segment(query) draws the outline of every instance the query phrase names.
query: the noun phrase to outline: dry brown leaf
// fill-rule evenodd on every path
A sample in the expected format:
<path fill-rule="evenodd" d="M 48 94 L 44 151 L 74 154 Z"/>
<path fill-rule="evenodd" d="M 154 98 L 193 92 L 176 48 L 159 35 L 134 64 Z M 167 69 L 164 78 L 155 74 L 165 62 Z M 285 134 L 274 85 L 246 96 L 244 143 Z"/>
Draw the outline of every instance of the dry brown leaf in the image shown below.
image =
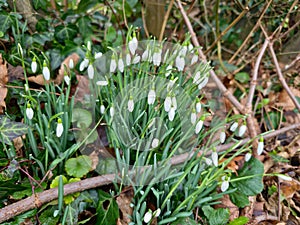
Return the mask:
<path fill-rule="evenodd" d="M 17 154 L 19 157 L 23 157 L 21 153 L 21 151 L 20 151 L 23 146 L 23 144 L 22 137 L 18 137 L 14 139 L 13 138 L 13 143 Z"/>
<path fill-rule="evenodd" d="M 65 71 L 66 67 L 68 69 L 70 69 L 69 66 L 69 62 L 72 58 L 74 62 L 74 64 L 75 66 L 78 62 L 80 58 L 78 54 L 76 53 L 72 53 L 74 54 L 69 55 L 62 63 L 60 67 L 59 71 L 55 80 L 54 79 L 54 83 L 59 85 L 60 84 L 61 84 L 64 78 Z"/>
<path fill-rule="evenodd" d="M 78 75 L 76 77 L 78 81 L 78 84 L 76 88 L 76 93 L 77 91 L 75 98 L 75 103 L 79 101 L 80 102 L 82 102 L 83 101 L 85 96 L 90 94 L 89 85 L 89 81 L 87 77 L 86 76 Z"/>
<path fill-rule="evenodd" d="M 131 188 L 130 190 L 122 193 L 116 198 L 117 203 L 119 208 L 122 213 L 123 216 L 120 219 L 121 224 L 129 224 L 131 221 L 129 217 L 130 216 L 132 215 L 133 211 L 133 210 L 130 206 L 131 200 L 132 202 L 133 195 L 133 191 Z"/>
<path fill-rule="evenodd" d="M 221 204 L 216 205 L 215 207 L 218 208 L 228 208 L 230 212 L 230 221 L 231 221 L 239 217 L 239 208 L 231 202 L 230 197 L 229 199 L 229 194 L 228 196 L 227 194 L 223 196 L 221 200 Z"/>
<path fill-rule="evenodd" d="M 7 65 L 6 61 L 3 60 L 2 55 L 1 53 L 0 55 L 0 114 L 3 114 L 3 109 L 7 108 L 6 107 L 5 99 L 7 94 L 7 88 L 4 86 L 7 84 L 8 80 L 8 74 Z"/>
<path fill-rule="evenodd" d="M 49 81 L 45 81 L 44 77 L 41 73 L 40 75 L 28 77 L 28 81 L 35 83 L 42 86 L 46 84 L 45 83 L 49 84 L 51 82 L 51 78 Z"/>
<path fill-rule="evenodd" d="M 277 107 L 284 107 L 282 108 L 286 111 L 293 110 L 295 109 L 295 106 L 293 102 L 285 90 L 281 91 L 278 97 L 278 102 L 276 104 Z M 299 90 L 295 88 L 290 88 L 294 96 L 300 97 L 300 90 Z"/>
<path fill-rule="evenodd" d="M 281 182 L 281 185 L 280 185 L 282 193 L 286 199 L 292 198 L 297 191 L 300 191 L 300 183 L 295 180 L 291 180 L 293 181 L 285 181 Z"/>

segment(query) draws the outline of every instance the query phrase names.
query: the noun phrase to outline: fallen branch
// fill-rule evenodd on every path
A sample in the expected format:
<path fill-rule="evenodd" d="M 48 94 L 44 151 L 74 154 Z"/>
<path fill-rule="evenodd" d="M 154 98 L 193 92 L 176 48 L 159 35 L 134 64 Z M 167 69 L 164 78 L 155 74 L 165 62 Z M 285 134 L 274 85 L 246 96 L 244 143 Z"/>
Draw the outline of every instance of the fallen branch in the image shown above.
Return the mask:
<path fill-rule="evenodd" d="M 45 204 L 58 198 L 58 188 L 53 188 L 33 195 L 27 198 L 0 209 L 0 223 L 1 223 L 14 217 L 29 210 L 40 207 Z M 68 184 L 64 185 L 64 196 L 70 194 L 98 187 L 105 185 L 110 184 L 114 181 L 117 176 L 116 174 L 107 174 L 99 176 L 85 179 L 78 182 Z M 194 155 L 188 152 L 183 154 L 172 157 L 170 160 L 171 165 L 178 165 L 184 163 Z M 271 138 L 276 136 L 287 131 L 295 129 L 300 128 L 300 123 L 298 123 L 269 133 L 264 136 L 265 139 Z M 219 152 L 224 151 L 231 147 L 237 143 L 228 143 L 228 144 L 217 146 L 216 150 Z M 243 145 L 248 142 L 249 142 L 250 138 L 246 138 L 240 142 L 239 146 Z M 212 151 L 207 151 L 206 156 L 210 155 Z"/>

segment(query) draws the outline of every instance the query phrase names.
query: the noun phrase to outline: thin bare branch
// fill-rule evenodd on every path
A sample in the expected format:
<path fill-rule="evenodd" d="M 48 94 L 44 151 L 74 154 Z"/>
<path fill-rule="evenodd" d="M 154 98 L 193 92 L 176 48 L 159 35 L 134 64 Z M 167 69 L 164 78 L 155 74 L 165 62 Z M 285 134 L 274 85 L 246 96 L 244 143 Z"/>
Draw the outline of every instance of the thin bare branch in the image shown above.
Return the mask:
<path fill-rule="evenodd" d="M 186 24 L 191 36 L 192 44 L 193 42 L 194 46 L 198 48 L 199 55 L 201 59 L 205 62 L 207 62 L 206 56 L 204 54 L 200 47 L 200 45 L 197 38 L 190 21 L 180 1 L 181 0 L 177 0 L 177 4 L 180 11 Z M 230 93 L 220 80 L 214 71 L 215 70 L 211 70 L 210 73 L 210 74 L 212 78 L 215 82 L 219 89 L 225 97 L 227 97 L 234 106 L 241 112 L 243 112 L 244 108 L 242 104 Z"/>
<path fill-rule="evenodd" d="M 161 28 L 160 35 L 158 40 L 161 41 L 162 41 L 165 29 L 170 13 L 174 3 L 174 0 L 171 0 L 168 7 L 167 12 L 165 14 L 163 23 Z"/>

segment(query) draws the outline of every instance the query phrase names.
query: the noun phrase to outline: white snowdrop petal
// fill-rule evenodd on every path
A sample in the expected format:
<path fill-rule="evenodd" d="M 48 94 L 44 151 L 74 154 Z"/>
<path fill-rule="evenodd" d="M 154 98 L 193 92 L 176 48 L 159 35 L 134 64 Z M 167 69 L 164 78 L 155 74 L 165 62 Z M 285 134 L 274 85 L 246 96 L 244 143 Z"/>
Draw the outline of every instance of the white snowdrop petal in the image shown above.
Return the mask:
<path fill-rule="evenodd" d="M 195 132 L 197 134 L 200 132 L 203 126 L 203 121 L 201 120 L 199 120 L 196 125 Z"/>
<path fill-rule="evenodd" d="M 98 59 L 102 57 L 102 53 L 101 52 L 96 52 L 95 55 L 95 57 L 93 58 Z"/>
<path fill-rule="evenodd" d="M 239 129 L 238 136 L 241 137 L 244 135 L 247 129 L 247 126 L 243 124 L 243 125 L 239 127 Z"/>
<path fill-rule="evenodd" d="M 260 155 L 261 155 L 264 149 L 264 142 L 262 141 L 261 143 L 261 140 L 258 144 L 257 150 L 257 154 Z"/>
<path fill-rule="evenodd" d="M 151 89 L 148 94 L 148 104 L 150 105 L 154 104 L 156 96 L 156 94 L 154 90 L 152 89 Z"/>
<path fill-rule="evenodd" d="M 36 61 L 32 61 L 31 65 L 31 69 L 33 73 L 36 73 L 37 69 L 37 62 Z"/>
<path fill-rule="evenodd" d="M 175 64 L 178 71 L 183 71 L 185 64 L 184 58 L 179 56 L 177 56 L 175 60 Z"/>
<path fill-rule="evenodd" d="M 174 95 L 172 98 L 172 105 L 175 109 L 176 111 L 177 107 L 177 103 L 176 98 Z"/>
<path fill-rule="evenodd" d="M 64 78 L 65 83 L 69 86 L 70 82 L 70 77 L 67 75 L 65 75 Z"/>
<path fill-rule="evenodd" d="M 110 72 L 113 73 L 115 72 L 117 65 L 116 60 L 115 59 L 111 59 L 110 68 Z"/>
<path fill-rule="evenodd" d="M 94 68 L 92 64 L 89 64 L 87 71 L 89 79 L 93 79 L 94 75 Z"/>
<path fill-rule="evenodd" d="M 89 65 L 89 60 L 86 58 L 84 58 L 84 59 L 80 64 L 79 70 L 82 71 Z"/>
<path fill-rule="evenodd" d="M 235 132 L 236 128 L 237 130 L 238 125 L 237 121 L 236 123 L 235 121 L 230 127 L 230 131 L 233 132 Z"/>
<path fill-rule="evenodd" d="M 224 192 L 229 188 L 229 182 L 226 180 L 222 182 L 221 187 L 221 191 Z"/>
<path fill-rule="evenodd" d="M 136 55 L 135 57 L 134 55 L 133 62 L 131 63 L 135 64 L 139 63 L 141 58 L 139 55 Z"/>
<path fill-rule="evenodd" d="M 42 72 L 45 80 L 48 81 L 50 78 L 50 71 L 48 67 L 46 66 L 44 66 Z"/>
<path fill-rule="evenodd" d="M 281 174 L 277 174 L 278 177 L 283 180 L 287 181 L 291 181 L 294 179 L 292 177 L 285 175 Z"/>
<path fill-rule="evenodd" d="M 148 212 L 145 213 L 144 217 L 144 221 L 145 223 L 149 223 L 152 218 L 152 213 L 148 211 Z"/>
<path fill-rule="evenodd" d="M 212 152 L 212 157 L 211 155 L 213 165 L 217 167 L 218 165 L 218 156 L 217 152 Z"/>
<path fill-rule="evenodd" d="M 103 105 L 101 105 L 100 108 L 100 113 L 103 114 L 104 114 L 105 110 L 105 106 Z"/>
<path fill-rule="evenodd" d="M 123 73 L 124 69 L 124 63 L 121 57 L 118 61 L 118 68 L 121 73 Z"/>
<path fill-rule="evenodd" d="M 156 66 L 159 66 L 161 62 L 161 51 L 157 52 L 154 52 L 152 60 L 153 60 L 153 64 Z"/>
<path fill-rule="evenodd" d="M 219 140 L 220 138 L 220 143 L 223 144 L 225 142 L 226 138 L 226 134 L 223 130 L 222 132 L 221 130 L 220 136 Z"/>
<path fill-rule="evenodd" d="M 252 155 L 252 154 L 248 152 L 247 154 L 246 152 L 245 158 L 246 163 L 247 162 L 251 159 Z"/>
<path fill-rule="evenodd" d="M 127 54 L 126 55 L 126 64 L 128 67 L 131 63 L 131 57 L 129 53 Z"/>
<path fill-rule="evenodd" d="M 173 121 L 175 116 L 175 108 L 172 106 L 169 111 L 168 114 L 169 121 Z"/>
<path fill-rule="evenodd" d="M 100 80 L 102 81 L 98 81 L 95 83 L 99 86 L 107 86 L 108 85 L 108 81 L 106 81 Z"/>
<path fill-rule="evenodd" d="M 138 46 L 138 41 L 136 37 L 134 37 L 129 41 L 128 46 L 129 44 L 129 49 L 132 55 L 134 55 L 136 50 Z"/>
<path fill-rule="evenodd" d="M 69 60 L 69 68 L 72 69 L 74 68 L 74 62 L 72 58 Z"/>
<path fill-rule="evenodd" d="M 58 123 L 57 126 L 56 131 L 56 135 L 57 137 L 61 137 L 61 136 L 63 132 L 63 124 L 62 123 Z"/>
<path fill-rule="evenodd" d="M 149 50 L 147 49 L 143 52 L 142 57 L 142 61 L 147 61 L 148 59 L 149 54 Z"/>
<path fill-rule="evenodd" d="M 205 87 L 209 80 L 208 76 L 207 78 L 206 76 L 201 82 L 200 84 L 199 82 L 198 89 L 200 90 L 204 87 Z"/>
<path fill-rule="evenodd" d="M 197 55 L 193 55 L 192 59 L 191 60 L 191 65 L 197 62 L 198 60 L 198 56 Z"/>
<path fill-rule="evenodd" d="M 191 113 L 191 123 L 194 125 L 196 122 L 197 117 L 196 113 L 192 112 L 194 113 Z"/>
<path fill-rule="evenodd" d="M 205 161 L 208 166 L 212 165 L 212 160 L 208 158 L 205 158 Z"/>
<path fill-rule="evenodd" d="M 167 96 L 164 102 L 164 108 L 166 112 L 169 112 L 171 108 L 172 102 L 171 97 L 169 96 Z"/>
<path fill-rule="evenodd" d="M 32 108 L 26 108 L 26 115 L 29 120 L 31 120 L 33 118 L 34 112 Z"/>
<path fill-rule="evenodd" d="M 151 145 L 152 148 L 157 148 L 159 144 L 159 139 L 155 138 L 154 138 Z"/>
<path fill-rule="evenodd" d="M 195 76 L 194 74 L 193 83 L 195 84 L 199 84 L 199 83 L 201 76 L 201 75 L 199 70 L 198 72 L 196 72 Z"/>
<path fill-rule="evenodd" d="M 159 207 L 155 212 L 154 210 L 154 214 L 153 212 L 154 217 L 158 217 L 161 213 L 161 209 Z"/>
<path fill-rule="evenodd" d="M 134 110 L 134 103 L 133 99 L 130 99 L 128 102 L 128 111 L 131 112 Z"/>
<path fill-rule="evenodd" d="M 171 74 L 172 70 L 172 65 L 168 65 L 166 68 L 166 71 L 165 76 L 167 77 Z"/>
<path fill-rule="evenodd" d="M 201 112 L 201 109 L 202 107 L 200 102 L 197 102 L 196 105 L 196 112 L 199 113 Z"/>
<path fill-rule="evenodd" d="M 114 111 L 115 113 L 114 108 L 115 107 L 111 107 L 110 110 L 110 116 L 113 117 L 114 115 Z"/>

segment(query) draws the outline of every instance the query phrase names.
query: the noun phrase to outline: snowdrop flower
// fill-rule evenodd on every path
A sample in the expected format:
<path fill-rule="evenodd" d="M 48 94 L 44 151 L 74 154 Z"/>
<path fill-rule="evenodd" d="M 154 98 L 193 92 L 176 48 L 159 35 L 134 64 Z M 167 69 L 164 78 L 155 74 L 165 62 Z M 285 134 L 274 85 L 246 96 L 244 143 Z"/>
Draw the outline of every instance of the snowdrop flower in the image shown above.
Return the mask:
<path fill-rule="evenodd" d="M 192 65 L 198 61 L 198 55 L 194 54 L 191 60 L 191 65 Z"/>
<path fill-rule="evenodd" d="M 33 118 L 34 112 L 32 108 L 31 107 L 30 103 L 27 103 L 26 114 L 27 118 L 30 120 Z"/>
<path fill-rule="evenodd" d="M 194 125 L 195 124 L 197 119 L 197 115 L 195 111 L 193 109 L 193 112 L 191 114 L 191 123 Z"/>
<path fill-rule="evenodd" d="M 195 130 L 195 133 L 198 134 L 201 130 L 202 129 L 205 118 L 203 117 L 202 116 L 198 122 L 197 122 Z"/>
<path fill-rule="evenodd" d="M 103 114 L 104 114 L 105 110 L 105 106 L 102 104 L 100 107 L 100 113 Z"/>
<path fill-rule="evenodd" d="M 198 88 L 200 90 L 204 87 L 205 87 L 209 80 L 209 79 L 207 76 L 199 83 Z"/>
<path fill-rule="evenodd" d="M 88 75 L 89 79 L 93 79 L 94 77 L 94 68 L 92 64 L 90 63 L 87 70 Z"/>
<path fill-rule="evenodd" d="M 69 61 L 69 68 L 72 69 L 74 68 L 74 60 L 71 58 Z"/>
<path fill-rule="evenodd" d="M 36 73 L 37 69 L 37 66 L 36 57 L 34 57 L 31 64 L 31 69 L 33 73 Z"/>
<path fill-rule="evenodd" d="M 167 89 L 168 91 L 171 90 L 175 83 L 177 79 L 176 77 L 176 79 L 172 79 L 168 82 Z"/>
<path fill-rule="evenodd" d="M 102 81 L 98 81 L 95 83 L 99 86 L 107 86 L 108 85 L 108 81 L 104 81 L 100 80 Z"/>
<path fill-rule="evenodd" d="M 222 179 L 223 181 L 221 185 L 221 191 L 224 192 L 229 188 L 229 182 L 230 178 L 225 176 L 223 176 Z"/>
<path fill-rule="evenodd" d="M 208 166 L 212 165 L 212 160 L 208 158 L 205 158 L 205 162 Z"/>
<path fill-rule="evenodd" d="M 155 66 L 159 66 L 161 62 L 161 53 L 162 53 L 160 49 L 156 49 L 158 50 L 155 50 L 152 58 L 153 62 L 153 63 Z"/>
<path fill-rule="evenodd" d="M 126 64 L 128 67 L 131 63 L 131 57 L 128 51 L 125 58 L 126 60 Z"/>
<path fill-rule="evenodd" d="M 172 100 L 170 96 L 168 95 L 165 100 L 164 103 L 164 108 L 166 112 L 169 112 L 171 108 L 172 102 Z"/>
<path fill-rule="evenodd" d="M 179 51 L 179 55 L 183 57 L 186 56 L 186 55 L 188 48 L 185 44 L 184 47 L 183 45 Z"/>
<path fill-rule="evenodd" d="M 139 55 L 135 55 L 133 59 L 132 63 L 135 64 L 139 63 L 141 58 Z"/>
<path fill-rule="evenodd" d="M 219 139 L 221 144 L 223 144 L 225 142 L 226 138 L 226 133 L 223 131 L 221 131 Z"/>
<path fill-rule="evenodd" d="M 176 110 L 174 106 L 172 106 L 169 111 L 168 114 L 169 121 L 173 121 L 175 116 L 175 110 Z"/>
<path fill-rule="evenodd" d="M 172 104 L 172 105 L 175 109 L 176 111 L 177 107 L 177 103 L 176 98 L 174 95 L 171 100 Z"/>
<path fill-rule="evenodd" d="M 84 59 L 80 64 L 79 69 L 81 71 L 83 71 L 89 64 L 89 59 L 85 58 Z"/>
<path fill-rule="evenodd" d="M 178 71 L 183 71 L 185 65 L 185 61 L 183 57 L 179 56 L 177 56 L 175 60 L 175 65 Z"/>
<path fill-rule="evenodd" d="M 201 81 L 200 78 L 201 78 L 201 74 L 200 71 L 197 71 L 195 75 L 194 74 L 193 83 L 198 85 Z"/>
<path fill-rule="evenodd" d="M 261 137 L 258 144 L 257 150 L 257 154 L 260 155 L 261 155 L 264 149 L 264 141 L 263 137 Z"/>
<path fill-rule="evenodd" d="M 216 151 L 213 151 L 211 156 L 213 165 L 217 167 L 218 165 L 218 155 Z"/>
<path fill-rule="evenodd" d="M 62 120 L 59 118 L 58 117 L 56 131 L 56 135 L 57 137 L 61 137 L 61 136 L 63 132 L 63 127 Z"/>
<path fill-rule="evenodd" d="M 102 53 L 100 52 L 96 52 L 94 58 L 97 59 L 101 58 L 102 57 Z"/>
<path fill-rule="evenodd" d="M 116 57 L 114 53 L 111 58 L 110 67 L 110 73 L 114 73 L 117 67 Z"/>
<path fill-rule="evenodd" d="M 155 90 L 153 89 L 151 89 L 148 94 L 148 104 L 150 105 L 154 104 L 156 96 Z"/>
<path fill-rule="evenodd" d="M 135 35 L 135 32 L 134 35 L 132 39 L 130 40 L 128 44 L 129 48 L 130 51 L 132 55 L 134 55 L 136 50 L 138 46 L 138 41 Z"/>
<path fill-rule="evenodd" d="M 48 68 L 45 60 L 44 60 L 42 72 L 45 80 L 48 81 L 50 78 L 50 72 L 49 68 Z"/>
<path fill-rule="evenodd" d="M 64 78 L 65 83 L 69 86 L 70 82 L 70 78 L 66 72 L 65 71 Z"/>
<path fill-rule="evenodd" d="M 172 68 L 172 65 L 168 65 L 166 68 L 166 71 L 165 76 L 167 77 L 171 74 L 173 66 Z"/>
<path fill-rule="evenodd" d="M 239 127 L 238 136 L 241 137 L 245 134 L 245 133 L 247 129 L 247 127 L 245 123 L 244 123 Z"/>
<path fill-rule="evenodd" d="M 113 105 L 110 109 L 110 116 L 113 117 L 115 112 L 114 109 Z"/>
<path fill-rule="evenodd" d="M 134 102 L 132 96 L 130 96 L 128 103 L 128 111 L 131 112 L 134 110 Z"/>
<path fill-rule="evenodd" d="M 201 103 L 198 101 L 196 104 L 196 112 L 199 113 L 201 112 L 201 107 L 202 109 Z"/>
<path fill-rule="evenodd" d="M 236 123 L 235 121 L 230 127 L 230 131 L 233 132 L 235 132 L 236 128 L 237 130 L 238 125 L 237 121 Z"/>
<path fill-rule="evenodd" d="M 118 61 L 118 68 L 121 73 L 123 73 L 124 69 L 124 63 L 121 57 L 120 57 Z"/>
<path fill-rule="evenodd" d="M 252 155 L 252 154 L 248 152 L 247 154 L 246 152 L 245 158 L 246 163 L 247 162 L 251 159 Z"/>
<path fill-rule="evenodd" d="M 143 52 L 142 57 L 142 61 L 147 61 L 149 56 L 149 52 L 148 47 L 147 45 L 147 49 Z"/>
<path fill-rule="evenodd" d="M 155 216 L 153 217 L 158 217 L 160 215 L 161 211 L 161 209 L 159 207 L 156 211 L 154 211 L 153 215 Z"/>
<path fill-rule="evenodd" d="M 144 221 L 145 223 L 149 223 L 151 221 L 152 217 L 152 213 L 153 212 L 149 211 L 145 213 L 144 217 Z"/>
<path fill-rule="evenodd" d="M 159 139 L 155 138 L 154 138 L 151 145 L 152 148 L 157 148 L 159 144 Z"/>

